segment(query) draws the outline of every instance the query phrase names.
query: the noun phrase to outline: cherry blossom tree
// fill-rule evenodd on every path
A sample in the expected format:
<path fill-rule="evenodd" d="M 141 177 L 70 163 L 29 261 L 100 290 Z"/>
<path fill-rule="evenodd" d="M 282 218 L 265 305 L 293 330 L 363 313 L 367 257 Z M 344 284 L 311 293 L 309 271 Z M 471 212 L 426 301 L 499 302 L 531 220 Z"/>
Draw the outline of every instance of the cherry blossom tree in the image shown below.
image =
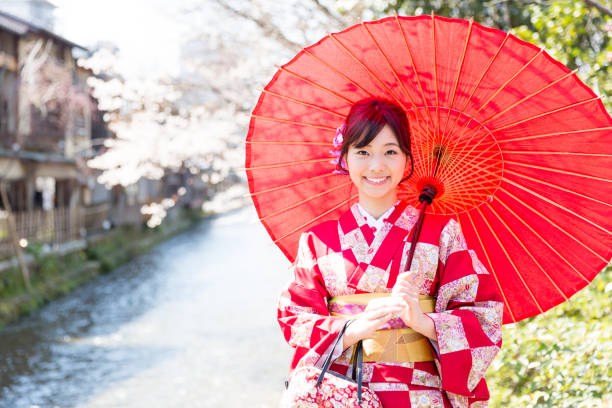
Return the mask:
<path fill-rule="evenodd" d="M 256 102 L 259 92 L 275 71 L 275 65 L 288 61 L 299 49 L 316 41 L 328 30 L 339 28 L 343 23 L 343 17 L 329 9 L 318 0 L 277 2 L 261 0 L 247 2 L 226 0 L 183 0 L 173 16 L 176 21 L 186 27 L 182 48 L 181 73 L 171 78 L 139 80 L 126 78 L 121 74 L 118 51 L 102 48 L 80 63 L 96 74 L 89 83 L 110 128 L 117 137 L 104 142 L 106 151 L 88 162 L 89 166 L 104 170 L 98 180 L 108 186 L 134 184 L 141 178 L 159 179 L 169 172 L 184 169 L 199 175 L 210 191 L 217 194 L 217 203 L 209 203 L 207 208 L 232 207 L 238 202 L 245 202 L 246 182 L 242 168 L 244 161 L 244 138 L 248 128 L 249 114 Z"/>

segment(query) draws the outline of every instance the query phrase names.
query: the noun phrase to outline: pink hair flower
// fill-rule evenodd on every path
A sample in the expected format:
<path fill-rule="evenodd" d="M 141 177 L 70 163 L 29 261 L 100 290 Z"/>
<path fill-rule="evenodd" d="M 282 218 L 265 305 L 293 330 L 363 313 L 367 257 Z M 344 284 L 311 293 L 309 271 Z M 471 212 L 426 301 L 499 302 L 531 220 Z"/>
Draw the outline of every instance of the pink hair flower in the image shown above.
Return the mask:
<path fill-rule="evenodd" d="M 337 128 L 335 136 L 333 140 L 334 150 L 330 150 L 330 152 L 335 158 L 329 162 L 335 165 L 336 167 L 333 173 L 346 175 L 349 173 L 345 170 L 346 166 L 346 163 L 344 159 L 342 161 L 342 166 L 339 165 L 339 160 L 341 153 L 341 149 L 344 138 L 343 134 L 346 129 L 346 124 L 343 124 Z"/>

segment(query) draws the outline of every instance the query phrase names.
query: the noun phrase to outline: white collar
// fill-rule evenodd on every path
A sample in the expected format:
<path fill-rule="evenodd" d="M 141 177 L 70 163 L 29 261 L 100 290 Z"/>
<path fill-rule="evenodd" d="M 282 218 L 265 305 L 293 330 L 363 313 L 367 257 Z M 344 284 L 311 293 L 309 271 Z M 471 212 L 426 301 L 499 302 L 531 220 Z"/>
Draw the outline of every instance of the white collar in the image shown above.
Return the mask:
<path fill-rule="evenodd" d="M 367 223 L 370 227 L 374 227 L 379 230 L 386 218 L 392 213 L 399 201 L 398 201 L 377 219 L 368 212 L 358 203 L 357 204 L 358 209 L 364 217 Z"/>

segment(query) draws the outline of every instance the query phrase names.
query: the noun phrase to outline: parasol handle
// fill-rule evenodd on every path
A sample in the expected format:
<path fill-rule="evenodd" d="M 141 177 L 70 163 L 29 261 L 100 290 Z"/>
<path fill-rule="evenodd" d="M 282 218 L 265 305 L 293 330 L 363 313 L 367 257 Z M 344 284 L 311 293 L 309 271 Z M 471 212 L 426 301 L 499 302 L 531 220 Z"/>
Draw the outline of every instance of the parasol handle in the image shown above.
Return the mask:
<path fill-rule="evenodd" d="M 429 184 L 424 186 L 419 196 L 419 200 L 421 203 L 421 205 L 417 222 L 414 227 L 413 234 L 411 241 L 411 245 L 408 258 L 406 265 L 405 272 L 410 270 L 416 247 L 416 244 L 418 241 L 424 221 L 426 207 L 432 203 L 437 193 L 437 188 L 434 186 Z"/>

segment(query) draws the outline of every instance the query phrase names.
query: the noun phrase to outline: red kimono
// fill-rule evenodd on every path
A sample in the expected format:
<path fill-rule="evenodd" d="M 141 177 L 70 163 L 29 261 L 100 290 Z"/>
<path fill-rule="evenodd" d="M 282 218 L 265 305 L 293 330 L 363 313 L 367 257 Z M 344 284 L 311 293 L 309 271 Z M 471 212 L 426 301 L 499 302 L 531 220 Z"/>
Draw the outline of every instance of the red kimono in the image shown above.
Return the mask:
<path fill-rule="evenodd" d="M 483 375 L 501 347 L 501 330 L 503 307 L 494 278 L 467 247 L 458 222 L 447 216 L 427 215 L 417 244 L 411 270 L 420 286 L 420 294 L 436 297 L 435 313 L 426 313 L 434 322 L 438 342 L 430 341 L 435 361 L 415 362 L 363 362 L 364 384 L 377 393 L 385 408 L 435 407 L 472 408 L 486 407 L 489 394 Z M 293 265 L 294 279 L 281 294 L 278 310 L 278 320 L 285 338 L 296 351 L 290 368 L 320 363 L 331 350 L 333 342 L 345 322 L 344 318 L 329 315 L 327 300 L 332 297 L 360 293 L 390 292 L 399 273 L 404 270 L 410 246 L 411 231 L 417 219 L 418 210 L 399 201 L 379 230 L 372 231 L 356 204 L 338 220 L 323 222 L 302 234 L 296 259 Z M 332 364 L 331 370 L 347 374 L 352 347 L 343 352 Z"/>

